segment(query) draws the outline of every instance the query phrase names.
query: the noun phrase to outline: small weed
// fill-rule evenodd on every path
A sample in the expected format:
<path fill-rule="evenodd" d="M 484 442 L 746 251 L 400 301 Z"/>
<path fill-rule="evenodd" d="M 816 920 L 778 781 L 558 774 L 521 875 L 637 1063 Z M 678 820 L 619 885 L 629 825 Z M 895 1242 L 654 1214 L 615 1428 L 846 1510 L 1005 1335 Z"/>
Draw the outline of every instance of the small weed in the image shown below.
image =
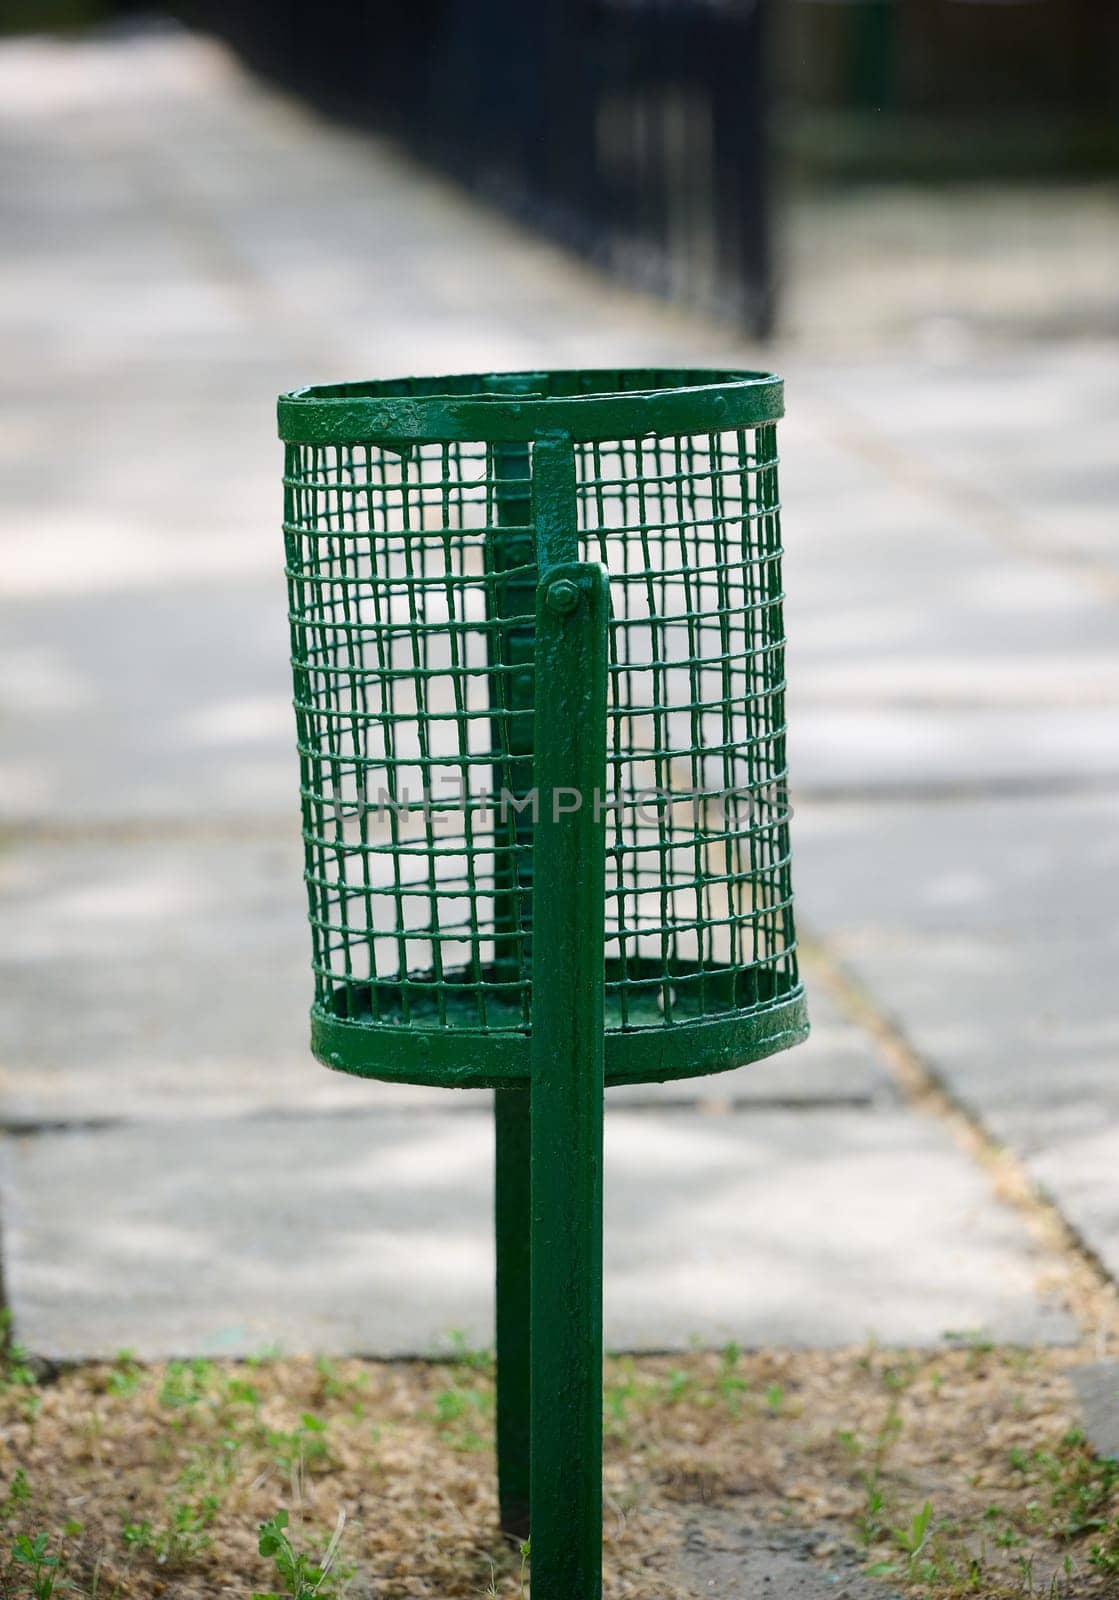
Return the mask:
<path fill-rule="evenodd" d="M 980 1367 L 986 1359 L 993 1353 L 995 1346 L 990 1337 L 979 1332 L 964 1336 L 968 1352 L 968 1364 L 969 1370 L 973 1371 Z"/>
<path fill-rule="evenodd" d="M 182 1569 L 209 1548 L 211 1541 L 210 1529 L 221 1506 L 220 1500 L 216 1495 L 207 1494 L 191 1499 L 178 1499 L 170 1501 L 166 1520 L 156 1524 L 146 1520 L 122 1523 L 121 1540 L 131 1550 L 149 1553 L 157 1564 L 172 1569 Z"/>
<path fill-rule="evenodd" d="M 881 1380 L 884 1388 L 893 1393 L 902 1392 L 911 1386 L 915 1379 L 919 1370 L 919 1363 L 911 1357 L 886 1366 L 882 1371 Z"/>
<path fill-rule="evenodd" d="M 272 1561 L 280 1588 L 266 1592 L 254 1591 L 253 1600 L 316 1600 L 337 1600 L 341 1593 L 339 1585 L 347 1582 L 350 1574 L 343 1570 L 334 1570 L 344 1524 L 344 1514 L 340 1514 L 334 1534 L 321 1561 L 317 1563 L 307 1554 L 296 1550 L 288 1534 L 289 1517 L 286 1510 L 281 1510 L 260 1525 L 258 1547 L 260 1555 Z"/>
<path fill-rule="evenodd" d="M 1080 1431 L 1071 1430 L 1054 1449 L 1028 1452 L 1016 1448 L 1009 1453 L 1010 1466 L 1028 1482 L 1046 1490 L 1048 1500 L 1032 1499 L 1026 1504 L 1025 1519 L 1036 1528 L 1045 1528 L 1051 1538 L 1063 1544 L 1090 1534 L 1097 1535 L 1088 1558 L 1091 1565 L 1104 1572 L 1119 1571 L 1119 1462 L 1094 1456 Z"/>
<path fill-rule="evenodd" d="M 7 1493 L 0 1505 L 0 1517 L 9 1523 L 21 1509 L 25 1508 L 31 1497 L 30 1484 L 23 1468 L 17 1468 Z"/>
<path fill-rule="evenodd" d="M 941 1540 L 938 1548 L 933 1545 L 934 1518 L 932 1504 L 927 1499 L 905 1524 L 892 1526 L 888 1524 L 886 1496 L 876 1473 L 864 1475 L 865 1500 L 856 1522 L 856 1536 L 864 1547 L 891 1545 L 900 1557 L 887 1557 L 870 1562 L 865 1569 L 868 1575 L 877 1578 L 901 1578 L 912 1584 L 920 1584 L 924 1594 L 943 1594 L 946 1600 L 981 1592 L 984 1580 L 982 1562 L 958 1541 L 958 1550 L 949 1540 Z M 957 1531 L 945 1528 L 945 1534 Z"/>
<path fill-rule="evenodd" d="M 165 1516 L 156 1523 L 146 1519 L 123 1521 L 120 1538 L 128 1549 L 150 1555 L 157 1565 L 173 1569 L 186 1567 L 210 1547 L 212 1527 L 223 1506 L 224 1493 L 235 1474 L 239 1445 L 234 1439 L 223 1438 L 215 1444 L 194 1451 L 179 1475 L 173 1492 L 167 1502 Z"/>
<path fill-rule="evenodd" d="M 495 1365 L 495 1356 L 493 1350 L 471 1346 L 463 1330 L 453 1329 L 448 1332 L 448 1341 L 451 1347 L 448 1364 L 465 1367 L 475 1371 L 492 1373 Z"/>
<path fill-rule="evenodd" d="M 932 1524 L 933 1513 L 931 1501 L 926 1500 L 921 1508 L 912 1518 L 908 1526 L 893 1529 L 895 1541 L 906 1557 L 909 1570 L 912 1576 L 915 1563 L 927 1544 Z"/>
<path fill-rule="evenodd" d="M 211 1363 L 200 1358 L 187 1361 L 173 1361 L 168 1363 L 158 1397 L 160 1405 L 173 1410 L 188 1409 L 203 1402 L 206 1398 L 212 1382 L 214 1370 Z"/>
<path fill-rule="evenodd" d="M 893 1445 L 897 1443 L 903 1431 L 903 1421 L 895 1405 L 891 1405 L 873 1441 L 872 1448 L 875 1461 L 880 1465 L 885 1459 Z"/>
<path fill-rule="evenodd" d="M 107 1376 L 105 1386 L 106 1392 L 117 1396 L 128 1396 L 136 1393 L 140 1386 L 143 1370 L 132 1351 L 125 1349 L 119 1352 L 114 1365 Z"/>
<path fill-rule="evenodd" d="M 453 1449 L 461 1451 L 475 1451 L 485 1449 L 489 1442 L 488 1425 L 485 1430 L 485 1437 L 479 1430 L 492 1414 L 493 1406 L 492 1391 L 459 1385 L 452 1385 L 436 1394 L 434 1402 L 434 1419 L 440 1435 Z"/>
<path fill-rule="evenodd" d="M 121 1526 L 121 1541 L 131 1550 L 146 1550 L 154 1548 L 156 1541 L 156 1532 L 149 1520 L 135 1522 L 124 1520 Z"/>
<path fill-rule="evenodd" d="M 1024 1596 L 1033 1596 L 1035 1592 L 1034 1571 L 1033 1557 L 1020 1557 L 1016 1564 L 1020 1585 Z"/>
<path fill-rule="evenodd" d="M 864 1502 L 856 1521 L 856 1537 L 866 1548 L 881 1541 L 889 1531 L 884 1519 L 885 1497 L 876 1472 L 863 1475 Z"/>
<path fill-rule="evenodd" d="M 259 1411 L 261 1400 L 259 1389 L 238 1375 L 231 1375 L 224 1383 L 220 1400 L 221 1407 L 228 1412 L 236 1412 L 241 1408 L 247 1408 L 255 1416 Z"/>
<path fill-rule="evenodd" d="M 47 1532 L 33 1535 L 22 1533 L 15 1537 L 11 1553 L 11 1563 L 25 1568 L 33 1600 L 51 1600 L 67 1581 L 61 1572 L 61 1556 L 50 1553 L 50 1536 Z"/>
<path fill-rule="evenodd" d="M 530 1553 L 530 1541 L 526 1540 L 519 1545 L 518 1594 L 520 1600 L 528 1600 L 528 1568 Z M 483 1600 L 496 1600 L 500 1593 L 498 1588 L 496 1568 L 491 1560 L 490 1567 L 490 1582 L 484 1593 Z"/>
<path fill-rule="evenodd" d="M 245 1365 L 250 1368 L 260 1370 L 266 1369 L 281 1358 L 282 1352 L 279 1344 L 272 1344 L 245 1358 Z"/>
<path fill-rule="evenodd" d="M 41 1407 L 41 1397 L 38 1391 L 38 1380 L 26 1349 L 12 1337 L 10 1310 L 0 1308 L 0 1394 L 8 1392 L 17 1396 L 20 1411 L 27 1422 L 34 1423 Z"/>
<path fill-rule="evenodd" d="M 314 1365 L 323 1397 L 333 1399 L 342 1397 L 347 1391 L 347 1387 L 339 1377 L 335 1363 L 326 1355 L 320 1355 L 315 1358 Z"/>
<path fill-rule="evenodd" d="M 719 1376 L 716 1381 L 716 1386 L 727 1410 L 733 1417 L 741 1414 L 741 1398 L 749 1386 L 747 1380 L 737 1371 L 741 1358 L 741 1348 L 735 1343 L 730 1343 L 721 1351 Z"/>
<path fill-rule="evenodd" d="M 1100 1531 L 1108 1524 L 1112 1509 L 1119 1513 L 1119 1507 L 1114 1504 L 1119 1483 L 1119 1462 L 1097 1457 L 1090 1451 L 1082 1434 L 1074 1429 L 1065 1436 L 1056 1453 L 1039 1453 L 1039 1464 L 1050 1486 L 1054 1520 L 1053 1535 L 1059 1539 L 1073 1539 L 1085 1533 Z"/>
<path fill-rule="evenodd" d="M 327 1423 L 311 1413 L 303 1413 L 298 1427 L 290 1431 L 266 1429 L 265 1434 L 266 1446 L 276 1465 L 287 1475 L 298 1465 L 310 1468 L 327 1469 L 333 1464 L 327 1437 Z"/>
<path fill-rule="evenodd" d="M 670 1404 L 678 1403 L 688 1397 L 694 1389 L 694 1380 L 691 1375 L 680 1369 L 673 1369 L 664 1380 L 662 1391 L 663 1399 Z"/>
<path fill-rule="evenodd" d="M 365 1416 L 365 1405 L 360 1395 L 368 1388 L 368 1378 L 362 1370 L 352 1377 L 342 1377 L 334 1364 L 328 1357 L 320 1356 L 315 1360 L 315 1369 L 318 1380 L 318 1397 L 325 1403 L 348 1402 L 351 1415 L 360 1422 Z"/>
<path fill-rule="evenodd" d="M 773 1382 L 767 1388 L 765 1394 L 765 1403 L 771 1413 L 775 1415 L 779 1415 L 785 1405 L 786 1393 L 781 1383 Z"/>
<path fill-rule="evenodd" d="M 610 1431 L 616 1436 L 624 1435 L 628 1426 L 630 1405 L 637 1397 L 639 1389 L 632 1358 L 624 1357 L 611 1361 L 604 1384 L 604 1406 L 606 1422 Z"/>
<path fill-rule="evenodd" d="M 224 1437 L 216 1443 L 195 1451 L 180 1474 L 177 1486 L 184 1492 L 203 1492 L 212 1493 L 228 1486 L 235 1476 L 241 1443 L 234 1438 Z"/>
<path fill-rule="evenodd" d="M 0 1388 L 32 1388 L 36 1386 L 36 1375 L 30 1364 L 30 1358 L 27 1351 L 12 1335 L 11 1312 L 7 1309 L 0 1309 Z"/>

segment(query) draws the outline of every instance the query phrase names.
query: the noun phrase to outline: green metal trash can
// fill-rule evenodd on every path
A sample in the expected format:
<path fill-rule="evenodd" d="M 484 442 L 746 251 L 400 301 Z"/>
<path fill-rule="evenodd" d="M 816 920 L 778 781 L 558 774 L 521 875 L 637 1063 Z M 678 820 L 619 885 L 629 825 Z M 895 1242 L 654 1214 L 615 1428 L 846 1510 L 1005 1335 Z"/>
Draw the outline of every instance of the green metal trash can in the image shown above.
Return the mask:
<path fill-rule="evenodd" d="M 792 913 L 786 784 L 784 660 L 776 427 L 784 405 L 780 379 L 749 372 L 611 370 L 423 378 L 302 389 L 280 398 L 292 655 L 315 989 L 311 1047 L 328 1067 L 375 1078 L 497 1090 L 498 1444 L 503 1526 L 532 1534 L 533 1600 L 592 1600 L 600 1589 L 601 1127 L 603 1086 L 714 1073 L 781 1051 L 808 1033 Z"/>

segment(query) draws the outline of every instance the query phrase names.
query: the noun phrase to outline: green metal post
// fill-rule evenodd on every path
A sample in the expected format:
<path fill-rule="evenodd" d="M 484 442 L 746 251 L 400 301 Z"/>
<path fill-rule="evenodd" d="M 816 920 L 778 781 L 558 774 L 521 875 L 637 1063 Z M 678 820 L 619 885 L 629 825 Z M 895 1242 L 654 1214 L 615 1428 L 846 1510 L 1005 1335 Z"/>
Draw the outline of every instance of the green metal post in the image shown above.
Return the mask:
<path fill-rule="evenodd" d="M 599 1600 L 601 1590 L 602 1486 L 602 1200 L 604 1047 L 604 828 L 602 804 L 605 778 L 608 578 L 598 564 L 552 562 L 575 544 L 574 469 L 570 442 L 550 439 L 536 443 L 534 502 L 541 576 L 536 622 L 535 775 L 540 810 L 535 832 L 531 1114 L 532 1186 L 532 1289 L 531 1472 L 533 1600 Z"/>
<path fill-rule="evenodd" d="M 504 1533 L 520 1542 L 529 1535 L 530 1293 L 530 1095 L 527 1086 L 495 1090 L 495 1196 L 497 1384 L 496 1425 L 500 1524 Z M 490 635 L 491 703 L 508 724 L 495 730 L 494 747 L 508 758 L 495 764 L 492 781 L 495 799 L 503 789 L 519 795 L 531 785 L 533 619 L 536 585 L 535 550 L 531 532 L 531 463 L 528 443 L 517 441 L 492 447 L 494 523 L 488 534 L 487 570 L 493 575 L 488 609 L 490 618 L 504 623 Z M 520 929 L 526 938 L 531 914 L 531 853 L 527 851 L 514 859 L 502 854 L 495 878 L 494 975 L 514 979 L 526 955 L 519 947 Z M 523 392 L 531 384 L 497 374 L 487 386 L 492 392 Z M 528 813 L 513 811 L 509 838 L 527 844 Z"/>
<path fill-rule="evenodd" d="M 497 1408 L 496 1423 L 500 1527 L 506 1535 L 521 1542 L 530 1532 L 530 1285 L 531 1257 L 530 1200 L 530 1091 L 520 1087 L 495 1090 L 496 1163 L 495 1167 Z"/>

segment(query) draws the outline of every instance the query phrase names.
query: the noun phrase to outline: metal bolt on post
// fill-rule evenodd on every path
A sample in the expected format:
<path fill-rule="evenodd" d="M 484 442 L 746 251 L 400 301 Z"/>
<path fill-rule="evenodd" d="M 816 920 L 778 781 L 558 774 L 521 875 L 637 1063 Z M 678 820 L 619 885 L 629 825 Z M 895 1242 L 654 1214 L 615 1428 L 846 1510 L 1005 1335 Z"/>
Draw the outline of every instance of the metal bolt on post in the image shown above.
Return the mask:
<path fill-rule="evenodd" d="M 782 412 L 782 383 L 766 373 L 645 371 L 499 374 L 308 388 L 280 397 L 280 433 L 285 442 L 285 536 L 313 975 L 312 1050 L 328 1067 L 377 1079 L 495 1090 L 499 1501 L 502 1529 L 531 1543 L 533 1600 L 598 1600 L 601 1590 L 603 1087 L 716 1073 L 797 1044 L 808 1032 L 792 914 L 785 762 L 783 631 L 775 425 Z"/>

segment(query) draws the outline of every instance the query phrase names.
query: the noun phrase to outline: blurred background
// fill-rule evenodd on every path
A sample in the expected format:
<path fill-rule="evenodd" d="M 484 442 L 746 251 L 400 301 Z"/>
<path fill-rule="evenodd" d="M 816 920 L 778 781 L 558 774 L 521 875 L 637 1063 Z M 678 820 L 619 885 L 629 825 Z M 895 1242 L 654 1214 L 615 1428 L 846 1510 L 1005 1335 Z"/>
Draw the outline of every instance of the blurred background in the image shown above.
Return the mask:
<path fill-rule="evenodd" d="M 1017 1339 L 1070 1339 L 1075 1324 L 1056 1264 L 1009 1195 L 1045 1194 L 1107 1273 L 1119 1274 L 1119 925 L 1119 10 L 1105 0 L 436 0 L 137 7 L 9 0 L 0 22 L 0 541 L 0 876 L 0 1235 L 5 1291 L 22 1341 L 46 1355 L 252 1351 L 266 1344 L 375 1352 L 426 1349 L 452 1326 L 489 1339 L 489 1122 L 484 1099 L 349 1082 L 313 1065 L 305 1041 L 309 997 L 273 397 L 294 385 L 397 374 L 624 363 L 773 367 L 788 380 L 781 436 L 796 881 L 815 1036 L 795 1054 L 689 1087 L 619 1092 L 610 1109 L 609 1331 L 613 1344 L 927 1342 L 964 1328 Z M 996 1193 L 976 1149 L 999 1149 L 1018 1177 Z"/>

